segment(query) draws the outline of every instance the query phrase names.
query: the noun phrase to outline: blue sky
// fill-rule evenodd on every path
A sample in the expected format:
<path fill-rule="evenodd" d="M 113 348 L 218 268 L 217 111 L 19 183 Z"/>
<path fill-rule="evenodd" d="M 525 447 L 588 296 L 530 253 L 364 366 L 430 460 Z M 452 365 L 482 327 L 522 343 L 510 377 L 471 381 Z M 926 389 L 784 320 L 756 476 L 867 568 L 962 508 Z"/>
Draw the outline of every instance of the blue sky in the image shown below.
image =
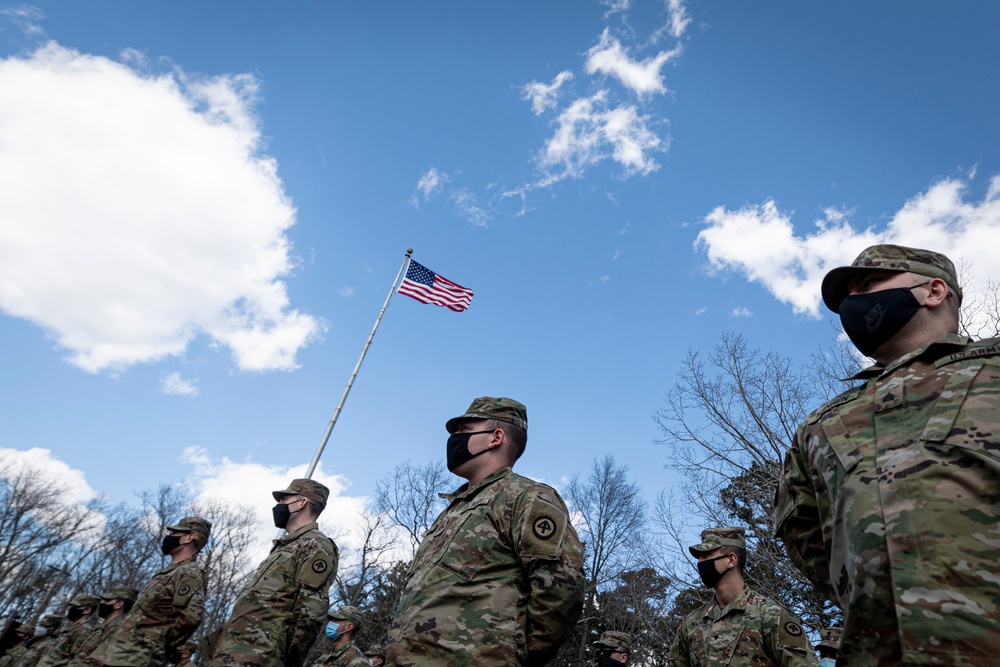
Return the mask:
<path fill-rule="evenodd" d="M 1000 95 L 994 82 L 1000 51 L 989 29 L 1000 16 L 995 3 L 725 3 L 623 0 L 613 3 L 211 3 L 182 9 L 171 3 L 62 2 L 0 5 L 0 403 L 0 448 L 7 460 L 39 463 L 72 482 L 80 498 L 99 491 L 118 501 L 168 480 L 255 505 L 267 521 L 270 482 L 290 477 L 308 463 L 408 247 L 416 260 L 477 292 L 470 309 L 460 315 L 398 296 L 393 300 L 324 456 L 320 478 L 335 484 L 341 498 L 328 520 L 347 527 L 374 483 L 396 463 L 444 458 L 444 422 L 481 394 L 514 396 L 528 405 L 531 438 L 520 471 L 558 485 L 609 451 L 629 467 L 650 496 L 674 483 L 652 419 L 689 349 L 710 349 L 725 331 L 744 331 L 752 345 L 804 358 L 835 334 L 817 296 L 820 277 L 873 242 L 892 241 L 941 249 L 969 266 L 969 282 L 983 286 L 1000 258 Z"/>

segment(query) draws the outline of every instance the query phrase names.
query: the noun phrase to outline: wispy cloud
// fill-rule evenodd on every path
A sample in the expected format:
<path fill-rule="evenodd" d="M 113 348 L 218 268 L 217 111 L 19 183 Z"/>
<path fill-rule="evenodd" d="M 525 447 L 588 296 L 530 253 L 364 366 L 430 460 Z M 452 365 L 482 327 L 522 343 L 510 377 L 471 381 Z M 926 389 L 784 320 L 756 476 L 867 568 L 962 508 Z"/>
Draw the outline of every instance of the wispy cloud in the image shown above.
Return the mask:
<path fill-rule="evenodd" d="M 734 307 L 731 312 L 731 316 L 735 318 L 747 318 L 752 317 L 753 314 L 752 311 L 745 307 L 742 306 L 738 307 Z"/>
<path fill-rule="evenodd" d="M 174 372 L 163 378 L 161 382 L 161 389 L 165 394 L 192 397 L 197 396 L 198 392 L 197 386 L 193 383 L 183 378 L 179 372 Z"/>
<path fill-rule="evenodd" d="M 113 371 L 182 354 L 199 333 L 231 351 L 237 368 L 250 371 L 295 369 L 297 352 L 322 332 L 322 321 L 291 306 L 283 279 L 295 268 L 286 231 L 295 221 L 295 210 L 284 191 L 274 159 L 261 153 L 261 136 L 255 109 L 258 85 L 251 75 L 199 77 L 178 70 L 155 77 L 104 57 L 82 54 L 51 42 L 28 56 L 0 59 L 0 180 L 5 186 L 0 203 L 0 311 L 41 326 L 77 367 L 92 372 Z"/>
<path fill-rule="evenodd" d="M 478 202 L 475 194 L 466 188 L 462 188 L 451 193 L 450 197 L 459 216 L 467 220 L 476 226 L 483 227 L 487 226 L 492 222 L 494 214 L 490 209 L 481 207 Z"/>
<path fill-rule="evenodd" d="M 525 85 L 522 89 L 522 99 L 530 101 L 535 114 L 539 115 L 556 106 L 558 92 L 562 85 L 573 78 L 572 71 L 566 70 L 561 72 L 548 84 L 533 81 Z"/>
<path fill-rule="evenodd" d="M 419 207 L 421 200 L 425 202 L 439 194 L 446 183 L 451 180 L 448 174 L 440 171 L 432 165 L 418 180 L 415 191 L 411 197 L 410 202 L 415 207 Z"/>
<path fill-rule="evenodd" d="M 851 219 L 852 213 L 828 208 L 814 224 L 814 232 L 797 235 L 790 214 L 781 210 L 774 200 L 733 210 L 719 206 L 705 217 L 706 228 L 697 236 L 696 247 L 706 253 L 710 273 L 734 272 L 753 282 L 759 283 L 780 301 L 791 306 L 794 312 L 820 317 L 820 284 L 824 275 L 834 267 L 850 264 L 865 247 L 879 243 L 892 243 L 935 250 L 946 254 L 958 265 L 972 266 L 971 289 L 985 290 L 989 279 L 1000 277 L 988 274 L 1000 265 L 1000 176 L 993 176 L 981 200 L 972 200 L 967 195 L 972 178 L 944 178 L 904 203 L 882 230 L 857 226 Z"/>
<path fill-rule="evenodd" d="M 641 61 L 631 59 L 619 40 L 611 35 L 609 29 L 605 28 L 598 43 L 587 52 L 586 72 L 591 75 L 599 73 L 615 77 L 626 88 L 639 95 L 662 94 L 666 92 L 662 71 L 665 64 L 681 53 L 680 47 L 667 51 L 662 51 Z"/>
<path fill-rule="evenodd" d="M 624 255 L 625 251 L 621 250 L 616 250 L 613 255 L 612 257 L 612 261 L 616 261 L 617 260 L 622 256 Z"/>
<path fill-rule="evenodd" d="M 352 298 L 356 291 L 356 287 L 346 285 L 341 287 L 338 291 L 340 295 L 346 298 Z"/>
<path fill-rule="evenodd" d="M 41 9 L 32 5 L 22 4 L 3 7 L 0 7 L 0 15 L 6 18 L 19 30 L 25 35 L 29 37 L 38 37 L 44 34 L 44 30 L 40 23 L 45 19 L 45 15 Z"/>

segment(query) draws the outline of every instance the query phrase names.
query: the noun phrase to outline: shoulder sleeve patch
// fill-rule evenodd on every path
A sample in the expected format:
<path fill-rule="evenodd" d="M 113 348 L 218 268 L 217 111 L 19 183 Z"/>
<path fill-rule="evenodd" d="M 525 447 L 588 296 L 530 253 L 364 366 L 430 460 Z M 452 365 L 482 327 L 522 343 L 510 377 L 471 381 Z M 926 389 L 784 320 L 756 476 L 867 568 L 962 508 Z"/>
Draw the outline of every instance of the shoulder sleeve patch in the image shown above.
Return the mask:
<path fill-rule="evenodd" d="M 313 548 L 308 550 L 301 555 L 302 560 L 298 568 L 298 578 L 300 584 L 316 589 L 322 588 L 328 585 L 329 580 L 336 576 L 336 564 L 330 554 L 319 544 L 315 544 Z"/>
<path fill-rule="evenodd" d="M 789 621 L 784 624 L 784 629 L 786 633 L 792 636 L 797 637 L 801 635 L 803 631 L 800 625 L 792 621 Z"/>
<path fill-rule="evenodd" d="M 568 518 L 565 509 L 533 494 L 530 500 L 519 530 L 520 536 L 520 552 L 522 556 L 549 559 L 559 559 L 568 522 Z"/>

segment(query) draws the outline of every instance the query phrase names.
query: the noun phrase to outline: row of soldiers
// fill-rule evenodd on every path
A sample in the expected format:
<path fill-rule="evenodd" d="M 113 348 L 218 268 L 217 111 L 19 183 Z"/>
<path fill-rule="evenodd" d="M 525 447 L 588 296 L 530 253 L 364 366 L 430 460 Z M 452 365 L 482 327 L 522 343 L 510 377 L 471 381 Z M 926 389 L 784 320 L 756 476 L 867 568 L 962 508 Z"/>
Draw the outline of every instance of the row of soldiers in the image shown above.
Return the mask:
<path fill-rule="evenodd" d="M 957 333 L 962 292 L 953 262 L 939 252 L 879 244 L 863 251 L 851 266 L 833 269 L 823 280 L 821 295 L 859 351 L 877 362 L 854 377 L 860 384 L 812 412 L 796 433 L 785 459 L 775 501 L 775 530 L 792 561 L 817 588 L 840 606 L 845 619 L 838 657 L 822 656 L 840 667 L 915 665 L 993 667 L 1000 656 L 1000 578 L 996 565 L 1000 527 L 1000 339 L 974 341 Z M 384 662 L 390 667 L 539 667 L 552 661 L 581 616 L 584 598 L 583 549 L 562 497 L 552 487 L 512 472 L 527 443 L 527 408 L 516 400 L 488 397 L 476 398 L 464 413 L 445 422 L 447 468 L 467 482 L 446 497 L 447 506 L 424 536 L 410 565 L 388 633 Z M 365 667 L 363 654 L 348 648 L 361 619 L 346 611 L 328 613 L 328 593 L 340 560 L 337 547 L 316 524 L 330 491 L 314 480 L 298 479 L 274 493 L 273 524 L 286 530 L 237 598 L 228 622 L 208 635 L 202 657 L 208 667 L 302 667 L 323 625 L 335 648 L 319 659 L 324 667 Z M 800 621 L 780 604 L 745 587 L 746 540 L 743 528 L 709 527 L 689 550 L 703 583 L 715 595 L 683 620 L 670 651 L 669 667 L 750 666 L 815 667 L 820 664 Z M 93 667 L 160 667 L 175 659 L 200 622 L 206 577 L 195 559 L 212 530 L 207 521 L 191 516 L 169 527 L 161 547 L 172 563 L 153 578 L 118 624 L 87 657 Z M 595 662 L 604 667 L 628 664 L 632 646 L 621 633 L 605 633 L 596 647 Z M 61 667 L 77 656 L 69 646 L 61 663 L 38 659 L 39 667 Z"/>

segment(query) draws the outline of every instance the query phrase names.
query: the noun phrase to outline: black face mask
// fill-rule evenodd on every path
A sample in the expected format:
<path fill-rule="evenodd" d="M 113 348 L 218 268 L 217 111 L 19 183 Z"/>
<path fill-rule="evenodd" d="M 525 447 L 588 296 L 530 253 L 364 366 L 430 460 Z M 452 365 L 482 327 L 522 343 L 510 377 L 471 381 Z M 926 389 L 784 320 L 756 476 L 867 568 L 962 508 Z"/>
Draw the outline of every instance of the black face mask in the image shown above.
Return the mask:
<path fill-rule="evenodd" d="M 101 602 L 98 608 L 98 616 L 101 618 L 107 618 L 114 610 L 114 605 L 112 604 Z"/>
<path fill-rule="evenodd" d="M 276 528 L 285 529 L 291 516 L 291 512 L 287 504 L 277 503 L 272 509 L 273 521 Z"/>
<path fill-rule="evenodd" d="M 722 558 L 726 558 L 728 554 L 698 562 L 697 567 L 702 581 L 705 586 L 709 588 L 714 588 L 726 572 L 720 572 L 714 567 L 714 562 Z"/>
<path fill-rule="evenodd" d="M 454 472 L 459 466 L 481 454 L 488 450 L 475 454 L 471 454 L 468 447 L 468 442 L 473 435 L 493 432 L 493 429 L 481 431 L 457 433 L 450 435 L 447 441 L 447 467 L 450 472 Z"/>
<path fill-rule="evenodd" d="M 67 613 L 67 619 L 71 622 L 78 620 L 84 616 L 84 608 L 80 607 L 70 607 Z"/>
<path fill-rule="evenodd" d="M 168 535 L 163 538 L 161 545 L 161 550 L 164 555 L 168 555 L 180 546 L 181 537 Z"/>
<path fill-rule="evenodd" d="M 839 308 L 839 312 L 843 328 L 855 346 L 866 356 L 870 356 L 904 327 L 922 306 L 910 290 L 918 286 L 895 288 L 874 292 L 845 296 Z"/>
<path fill-rule="evenodd" d="M 622 665 L 628 663 L 621 663 L 611 658 L 609 655 L 602 654 L 597 656 L 597 663 L 598 667 L 622 667 Z"/>

